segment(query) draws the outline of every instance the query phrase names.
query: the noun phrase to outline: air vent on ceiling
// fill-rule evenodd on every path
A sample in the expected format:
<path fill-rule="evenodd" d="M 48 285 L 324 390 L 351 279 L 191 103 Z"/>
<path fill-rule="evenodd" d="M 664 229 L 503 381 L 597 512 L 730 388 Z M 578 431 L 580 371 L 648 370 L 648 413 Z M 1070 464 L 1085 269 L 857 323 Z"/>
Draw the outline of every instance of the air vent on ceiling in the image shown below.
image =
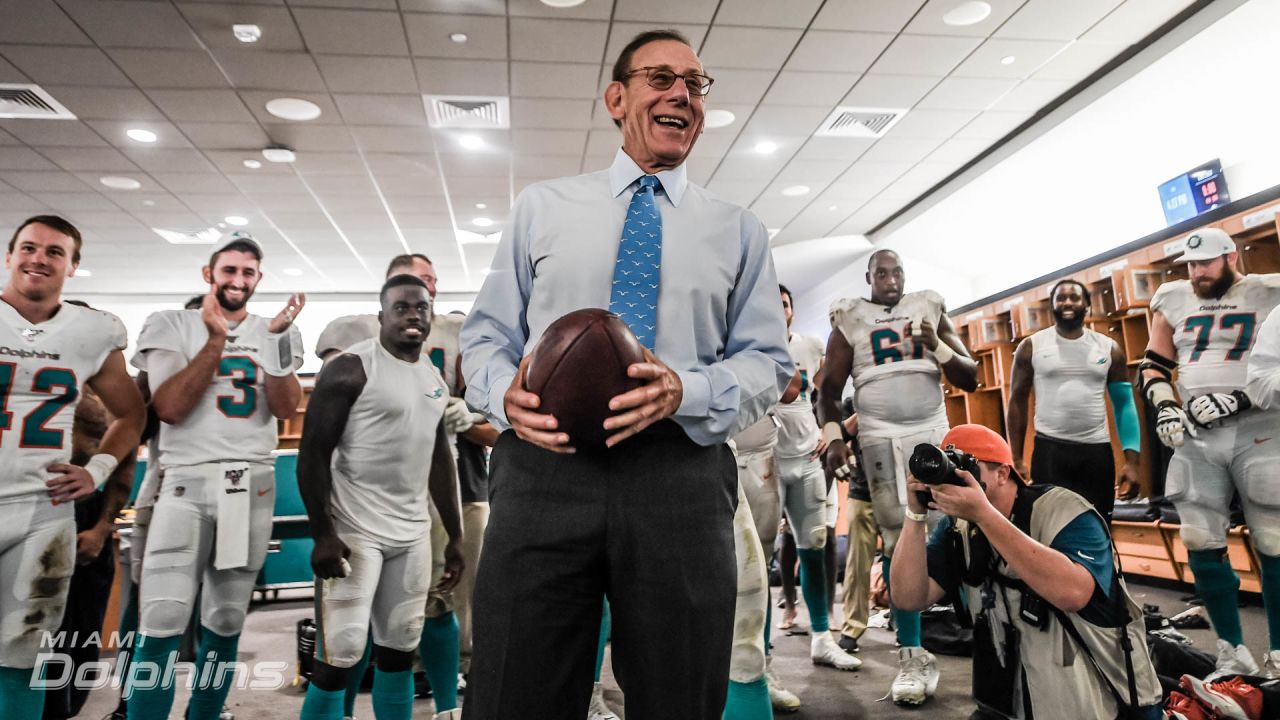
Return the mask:
<path fill-rule="evenodd" d="M 506 129 L 510 127 L 509 114 L 509 99 L 505 97 L 487 96 L 455 96 L 425 95 L 424 100 L 428 109 L 430 127 L 438 128 Z"/>
<path fill-rule="evenodd" d="M 0 118 L 47 119 L 76 119 L 75 115 L 53 98 L 48 92 L 36 85 L 30 84 L 0 84 Z"/>
<path fill-rule="evenodd" d="M 895 108 L 875 108 L 837 107 L 828 117 L 815 134 L 822 137 L 877 138 L 881 137 L 891 129 L 903 116 L 908 110 Z"/>

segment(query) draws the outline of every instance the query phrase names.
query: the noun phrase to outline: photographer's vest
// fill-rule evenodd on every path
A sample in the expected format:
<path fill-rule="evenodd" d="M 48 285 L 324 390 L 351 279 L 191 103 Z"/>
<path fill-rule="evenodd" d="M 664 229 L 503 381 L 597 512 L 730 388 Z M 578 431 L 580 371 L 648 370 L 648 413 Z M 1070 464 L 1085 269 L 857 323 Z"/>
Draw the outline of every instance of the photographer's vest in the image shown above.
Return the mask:
<path fill-rule="evenodd" d="M 1123 602 L 1129 620 L 1124 627 L 1101 627 L 1088 622 L 1075 613 L 1059 613 L 1045 602 L 1049 625 L 1043 630 L 1021 617 L 1023 583 L 1005 561 L 997 555 L 993 588 L 996 595 L 991 626 L 1008 621 L 1020 631 L 1020 664 L 1034 717 L 1040 720 L 1060 718 L 1112 720 L 1120 714 L 1115 692 L 1128 704 L 1132 693 L 1139 707 L 1161 703 L 1162 691 L 1145 643 L 1145 626 L 1142 611 L 1130 596 L 1117 563 L 1115 589 L 1123 598 L 1110 598 L 1112 602 Z M 1068 490 L 1052 486 L 1020 487 L 1011 518 L 1017 528 L 1047 547 L 1068 524 L 1084 512 L 1097 513 L 1082 497 Z M 973 586 L 966 583 L 961 585 L 971 614 L 982 613 L 983 585 Z M 966 563 L 971 563 L 968 522 L 956 519 L 955 531 L 959 533 Z M 1061 622 L 1068 619 L 1078 636 L 1078 642 Z M 974 672 L 1001 672 L 1001 668 L 974 668 Z M 1123 637 L 1127 634 L 1129 652 L 1125 651 Z M 1081 651 L 1081 641 L 1088 649 L 1088 654 Z"/>

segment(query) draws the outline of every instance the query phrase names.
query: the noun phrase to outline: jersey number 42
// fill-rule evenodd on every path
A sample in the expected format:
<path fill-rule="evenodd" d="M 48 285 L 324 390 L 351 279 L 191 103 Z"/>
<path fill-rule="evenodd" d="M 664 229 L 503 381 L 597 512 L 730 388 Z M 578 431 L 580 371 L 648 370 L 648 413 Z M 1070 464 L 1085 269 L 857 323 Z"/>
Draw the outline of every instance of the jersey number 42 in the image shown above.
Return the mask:
<path fill-rule="evenodd" d="M 63 449 L 64 434 L 62 430 L 46 428 L 47 423 L 66 406 L 75 402 L 78 397 L 77 377 L 71 369 L 46 367 L 39 370 L 33 375 L 31 393 L 49 394 L 51 397 L 30 410 L 22 421 L 19 446 L 23 448 Z M 13 429 L 14 415 L 7 408 L 17 368 L 15 362 L 0 362 L 0 444 L 4 443 L 4 432 Z"/>

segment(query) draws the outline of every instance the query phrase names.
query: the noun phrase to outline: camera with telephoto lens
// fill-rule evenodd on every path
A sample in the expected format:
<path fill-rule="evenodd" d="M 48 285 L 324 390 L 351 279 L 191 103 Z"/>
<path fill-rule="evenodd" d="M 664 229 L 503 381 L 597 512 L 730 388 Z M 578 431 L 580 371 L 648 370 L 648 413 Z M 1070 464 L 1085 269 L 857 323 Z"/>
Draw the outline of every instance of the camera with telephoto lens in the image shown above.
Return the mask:
<path fill-rule="evenodd" d="M 908 466 L 913 477 L 918 481 L 927 485 L 937 485 L 948 484 L 962 486 L 967 484 L 955 474 L 957 470 L 967 471 L 977 478 L 980 472 L 977 458 L 953 447 L 942 449 L 929 443 L 921 443 L 915 447 L 908 461 Z M 917 496 L 922 506 L 927 508 L 932 499 L 931 493 L 927 491 L 918 491 Z"/>

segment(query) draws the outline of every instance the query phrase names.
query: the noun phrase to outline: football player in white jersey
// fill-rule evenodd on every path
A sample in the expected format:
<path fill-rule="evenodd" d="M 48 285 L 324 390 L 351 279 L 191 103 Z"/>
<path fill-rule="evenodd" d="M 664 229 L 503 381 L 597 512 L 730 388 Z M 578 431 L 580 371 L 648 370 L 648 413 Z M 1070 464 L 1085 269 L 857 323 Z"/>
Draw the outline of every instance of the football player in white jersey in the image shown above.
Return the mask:
<path fill-rule="evenodd" d="M 130 720 L 161 720 L 168 717 L 174 694 L 174 677 L 162 671 L 175 660 L 180 637 L 190 618 L 199 591 L 201 631 L 194 687 L 186 715 L 189 720 L 217 720 L 231 685 L 240 634 L 257 574 L 263 564 L 272 528 L 277 421 L 295 415 L 302 393 L 295 371 L 302 364 L 302 341 L 293 321 L 306 299 L 296 294 L 272 320 L 248 313 L 246 306 L 260 281 L 261 246 L 246 234 L 238 234 L 214 252 L 202 275 L 210 290 L 199 311 L 161 311 L 149 316 L 141 332 L 133 364 L 148 374 L 153 406 L 162 422 L 160 439 L 163 485 L 153 508 L 141 578 L 140 631 L 127 686 Z"/>
<path fill-rule="evenodd" d="M 431 319 L 431 302 L 426 284 L 410 274 L 390 277 L 380 292 L 379 336 L 348 347 L 325 368 L 310 399 L 299 455 L 299 482 L 316 543 L 312 555 L 320 606 L 316 668 L 300 716 L 304 720 L 340 720 L 350 672 L 362 660 L 371 626 L 377 667 L 373 690 L 374 712 L 380 720 L 407 720 L 412 716 L 413 694 L 412 662 L 421 639 L 431 581 L 433 516 L 438 517 L 446 530 L 446 567 L 440 585 L 447 592 L 458 581 L 462 567 L 459 496 L 452 454 L 442 419 L 450 398 L 445 380 L 422 352 Z M 461 710 L 437 708 L 436 718 L 459 718 Z"/>
<path fill-rule="evenodd" d="M 485 448 L 495 444 L 498 432 L 480 415 L 469 410 L 461 396 L 465 389 L 460 372 L 459 332 L 465 316 L 452 314 L 432 314 L 429 334 L 421 349 L 445 379 L 451 394 L 444 421 L 455 455 L 462 502 L 464 570 L 452 591 L 434 590 L 430 595 L 422 641 L 422 664 L 438 711 L 457 707 L 457 676 L 469 670 L 471 646 L 470 599 L 489 512 Z M 379 330 L 376 315 L 353 315 L 336 318 L 322 331 L 315 353 L 326 361 L 354 343 L 377 336 Z M 421 253 L 395 256 L 388 265 L 386 276 L 413 275 L 424 282 L 434 303 L 439 279 L 429 258 Z M 441 522 L 432 524 L 434 554 L 433 577 L 439 577 L 444 569 L 443 549 L 447 541 Z M 347 715 L 352 711 L 368 655 L 349 675 L 351 682 L 346 703 Z"/>
<path fill-rule="evenodd" d="M 1233 493 L 1239 496 L 1260 564 L 1263 596 L 1271 637 L 1262 672 L 1280 678 L 1280 485 L 1276 484 L 1276 468 L 1280 463 L 1280 415 L 1269 402 L 1256 407 L 1245 390 L 1257 325 L 1280 304 L 1280 274 L 1241 275 L 1234 270 L 1238 256 L 1234 241 L 1225 232 L 1211 227 L 1188 236 L 1180 260 L 1186 262 L 1190 279 L 1163 283 L 1152 298 L 1150 340 L 1141 369 L 1144 393 L 1157 412 L 1157 434 L 1162 442 L 1175 450 L 1166 475 L 1165 495 L 1177 508 L 1196 587 L 1219 639 L 1217 665 L 1219 672 L 1259 675 L 1257 663 L 1244 645 L 1237 602 L 1239 580 L 1226 555 L 1229 506 Z M 1176 396 L 1171 380 L 1174 368 L 1178 371 Z"/>
<path fill-rule="evenodd" d="M 64 280 L 73 275 L 80 261 L 81 235 L 72 224 L 57 216 L 37 216 L 22 222 L 10 239 L 4 261 L 10 277 L 0 296 L 0 455 L 0 575 L 6 588 L 0 595 L 0 706 L 5 719 L 32 720 L 42 718 L 45 690 L 32 687 L 31 678 L 44 633 L 54 631 L 61 623 L 78 547 L 73 502 L 93 493 L 135 448 L 144 420 L 142 400 L 127 371 L 122 352 L 128 342 L 123 324 L 113 315 L 61 302 Z M 73 417 L 83 386 L 93 389 L 113 418 L 96 452 L 83 467 L 71 465 Z"/>
<path fill-rule="evenodd" d="M 827 498 L 834 486 L 832 479 L 825 476 L 820 460 L 826 445 L 815 418 L 810 393 L 823 364 L 823 349 L 820 340 L 791 332 L 794 316 L 791 292 L 780 284 L 779 289 L 788 331 L 788 349 L 797 370 L 790 389 L 798 390 L 791 402 L 781 402 L 773 409 L 779 423 L 778 443 L 775 449 L 782 505 L 797 547 L 800 569 L 800 585 L 809 613 L 811 628 L 811 659 L 813 663 L 850 671 L 861 667 L 861 661 L 838 646 L 829 631 L 829 585 L 834 585 L 836 578 L 827 576 L 826 546 L 832 539 L 827 534 Z"/>
<path fill-rule="evenodd" d="M 1127 494 L 1136 494 L 1141 431 L 1124 353 L 1113 339 L 1083 326 L 1090 304 L 1090 291 L 1078 280 L 1064 278 L 1049 291 L 1055 325 L 1036 332 L 1019 345 L 1014 354 L 1008 423 L 1011 451 L 1019 474 L 1038 484 L 1052 484 L 1075 491 L 1092 504 L 1105 519 L 1110 521 L 1118 486 Z M 1106 397 L 1110 397 L 1126 462 L 1118 483 L 1107 422 Z M 1036 400 L 1034 423 L 1036 434 L 1030 474 L 1024 460 L 1029 401 L 1034 388 Z"/>
<path fill-rule="evenodd" d="M 858 406 L 859 436 L 875 516 L 884 543 L 885 577 L 890 577 L 890 562 L 906 513 L 907 460 L 918 443 L 938 444 L 949 429 L 940 380 L 943 373 L 954 386 L 969 392 L 977 388 L 977 364 L 969 356 L 946 312 L 941 296 L 930 290 L 904 293 L 905 275 L 898 254 L 883 248 L 870 255 L 866 280 L 871 288 L 871 299 L 843 299 L 833 302 L 830 313 L 832 328 L 826 350 L 826 367 L 819 390 L 818 412 L 828 444 L 825 456 L 827 471 L 837 478 L 848 475 L 851 454 L 848 445 L 841 440 L 839 403 L 846 380 L 852 374 Z M 898 704 L 921 704 L 935 691 L 938 676 L 934 658 L 921 647 L 920 614 L 894 610 L 899 645 L 899 672 L 891 687 L 891 698 Z"/>

